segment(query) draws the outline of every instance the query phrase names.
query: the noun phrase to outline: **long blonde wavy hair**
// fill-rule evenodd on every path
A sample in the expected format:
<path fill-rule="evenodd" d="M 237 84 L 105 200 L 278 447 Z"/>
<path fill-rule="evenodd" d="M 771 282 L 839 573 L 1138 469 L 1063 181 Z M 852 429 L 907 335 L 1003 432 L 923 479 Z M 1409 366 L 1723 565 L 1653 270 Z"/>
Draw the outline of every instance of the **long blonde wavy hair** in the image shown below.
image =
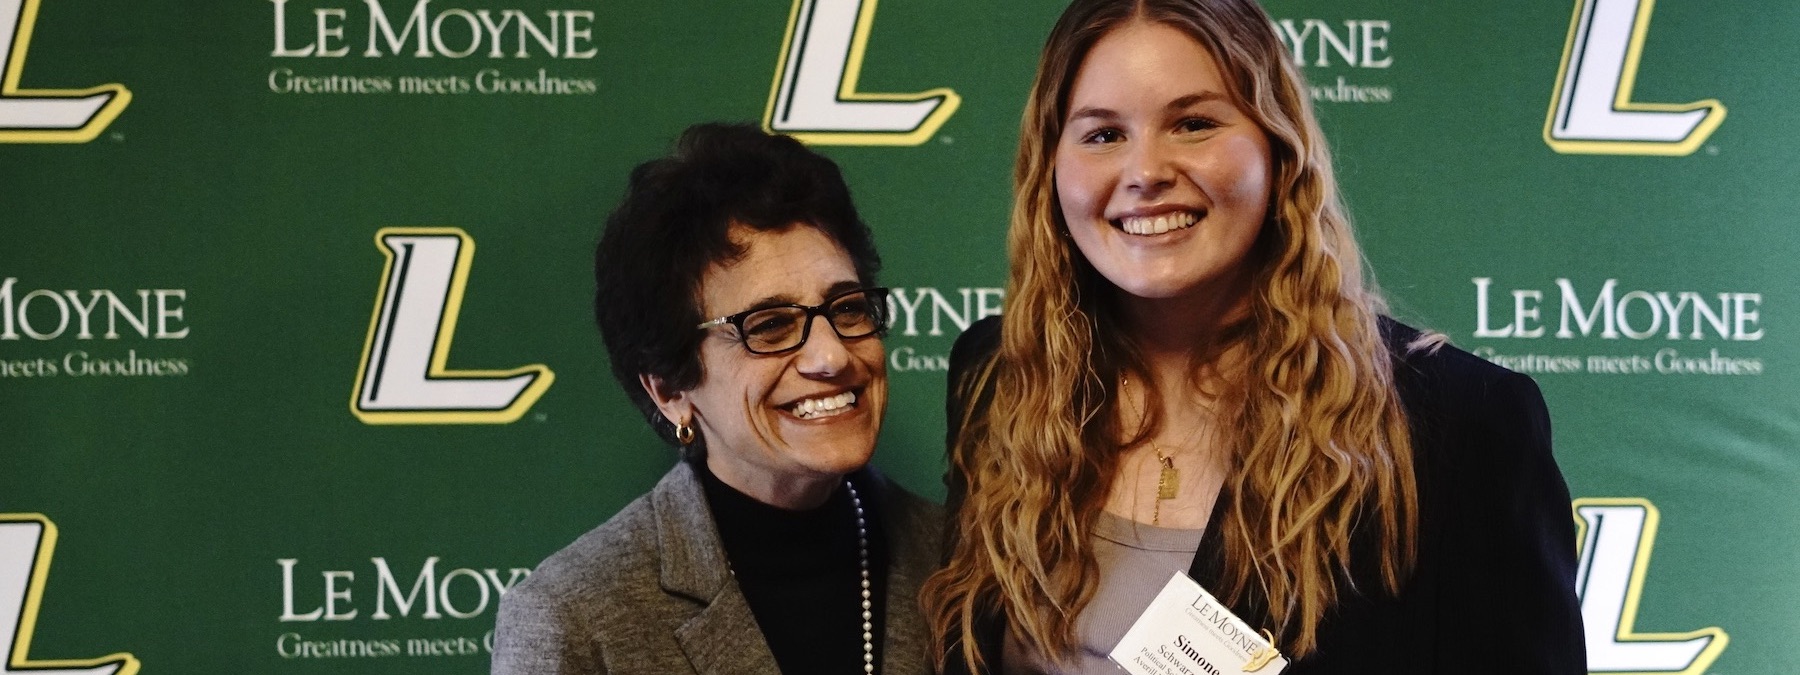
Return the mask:
<path fill-rule="evenodd" d="M 1141 367 L 1138 353 L 1106 299 L 1118 293 L 1072 246 L 1055 196 L 1053 168 L 1071 85 L 1089 48 L 1115 27 L 1140 19 L 1177 28 L 1198 42 L 1217 62 L 1236 102 L 1268 135 L 1275 170 L 1268 219 L 1251 254 L 1255 273 L 1246 314 L 1214 344 L 1194 346 L 1203 357 L 1231 350 L 1243 357 L 1220 421 L 1231 460 L 1214 519 L 1223 547 L 1224 575 L 1214 593 L 1256 622 L 1265 621 L 1290 657 L 1314 651 L 1319 623 L 1350 584 L 1352 539 L 1371 535 L 1382 588 L 1397 593 L 1416 559 L 1417 501 L 1409 433 L 1377 320 L 1385 305 L 1363 270 L 1361 254 L 1337 194 L 1327 145 L 1311 109 L 1305 82 L 1289 61 L 1267 15 L 1251 0 L 1074 0 L 1048 37 L 1025 112 L 1015 167 L 1007 314 L 996 355 L 957 385 L 965 407 L 950 449 L 953 468 L 966 487 L 955 518 L 949 563 L 926 582 L 924 600 L 941 668 L 954 644 L 972 670 L 982 666 L 974 631 L 984 618 L 997 614 L 1023 639 L 1059 661 L 1073 651 L 1075 618 L 1091 598 L 1098 574 L 1089 535 L 1107 496 L 1121 453 L 1117 384 L 1123 372 Z"/>

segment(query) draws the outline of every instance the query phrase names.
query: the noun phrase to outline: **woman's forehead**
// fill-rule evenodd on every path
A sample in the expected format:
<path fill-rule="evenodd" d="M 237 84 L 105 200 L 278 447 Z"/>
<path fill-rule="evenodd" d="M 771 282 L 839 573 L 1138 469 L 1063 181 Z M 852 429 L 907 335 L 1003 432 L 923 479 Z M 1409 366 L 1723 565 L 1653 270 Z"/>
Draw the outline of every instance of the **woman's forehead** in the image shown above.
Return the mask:
<path fill-rule="evenodd" d="M 741 255 L 709 265 L 702 277 L 700 287 L 701 310 L 709 316 L 735 313 L 758 305 L 775 304 L 815 304 L 835 290 L 857 285 L 857 274 L 848 253 L 824 232 L 810 225 L 797 224 L 782 228 L 762 230 L 742 225 L 732 225 L 731 239 L 741 247 Z"/>
<path fill-rule="evenodd" d="M 1087 99 L 1112 99 L 1124 96 L 1153 97 L 1164 93 L 1169 100 L 1188 95 L 1228 96 L 1227 84 L 1214 57 L 1202 44 L 1182 30 L 1160 23 L 1133 21 L 1108 31 L 1085 54 L 1070 83 L 1065 115 L 1071 115 L 1094 102 Z"/>

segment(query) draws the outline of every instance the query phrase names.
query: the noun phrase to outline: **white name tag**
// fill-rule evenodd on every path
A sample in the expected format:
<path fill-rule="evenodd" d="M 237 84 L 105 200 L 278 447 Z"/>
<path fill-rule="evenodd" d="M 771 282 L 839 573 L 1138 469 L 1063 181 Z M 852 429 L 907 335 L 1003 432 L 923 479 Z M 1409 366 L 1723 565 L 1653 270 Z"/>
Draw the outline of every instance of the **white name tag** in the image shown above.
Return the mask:
<path fill-rule="evenodd" d="M 1256 633 L 1184 572 L 1178 570 L 1108 656 L 1131 675 L 1277 675 L 1289 664 L 1263 636 Z"/>

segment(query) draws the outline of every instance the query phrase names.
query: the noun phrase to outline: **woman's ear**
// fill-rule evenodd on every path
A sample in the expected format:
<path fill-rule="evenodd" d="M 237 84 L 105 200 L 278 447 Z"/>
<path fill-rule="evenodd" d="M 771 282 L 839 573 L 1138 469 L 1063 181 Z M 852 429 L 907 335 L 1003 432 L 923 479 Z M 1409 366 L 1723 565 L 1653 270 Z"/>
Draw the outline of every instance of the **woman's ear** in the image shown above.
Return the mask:
<path fill-rule="evenodd" d="M 641 373 L 639 379 L 641 384 L 661 413 L 670 423 L 678 426 L 692 424 L 693 408 L 691 401 L 684 390 L 676 390 L 659 376 Z"/>

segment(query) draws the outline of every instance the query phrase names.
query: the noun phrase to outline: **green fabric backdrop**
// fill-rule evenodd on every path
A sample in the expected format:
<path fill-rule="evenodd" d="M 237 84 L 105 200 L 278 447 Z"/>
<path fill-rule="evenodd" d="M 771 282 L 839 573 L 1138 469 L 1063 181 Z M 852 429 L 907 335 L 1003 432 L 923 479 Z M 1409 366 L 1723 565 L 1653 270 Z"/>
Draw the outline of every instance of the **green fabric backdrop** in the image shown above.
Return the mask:
<path fill-rule="evenodd" d="M 1061 3 L 618 0 L 243 0 L 207 3 L 0 0 L 0 514 L 0 665 L 158 673 L 482 673 L 498 595 L 544 557 L 648 489 L 672 461 L 611 382 L 591 316 L 591 246 L 632 165 L 659 154 L 691 122 L 741 119 L 799 133 L 841 164 L 877 237 L 900 311 L 889 340 L 892 399 L 876 463 L 916 491 L 941 499 L 943 359 L 963 325 L 1002 308 L 1011 151 L 1037 51 Z M 1612 0 L 1449 3 L 1271 0 L 1267 4 L 1307 72 L 1370 263 L 1401 319 L 1447 332 L 1460 346 L 1537 377 L 1548 400 L 1584 539 L 1583 598 L 1594 672 L 1781 673 L 1800 623 L 1799 545 L 1800 419 L 1794 314 L 1800 95 L 1791 84 L 1800 5 Z"/>

